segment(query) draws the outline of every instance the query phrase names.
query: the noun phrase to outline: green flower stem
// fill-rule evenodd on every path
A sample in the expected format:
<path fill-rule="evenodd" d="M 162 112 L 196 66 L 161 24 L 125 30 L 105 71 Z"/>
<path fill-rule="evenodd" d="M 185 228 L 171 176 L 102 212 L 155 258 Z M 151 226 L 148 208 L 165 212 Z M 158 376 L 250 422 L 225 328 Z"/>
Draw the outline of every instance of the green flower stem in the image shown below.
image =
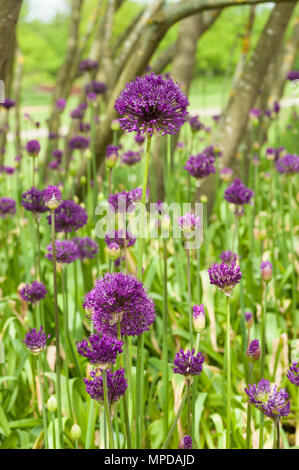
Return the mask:
<path fill-rule="evenodd" d="M 45 449 L 48 449 L 49 445 L 48 444 L 48 436 L 47 417 L 44 388 L 42 381 L 42 365 L 41 358 L 37 356 L 37 365 L 38 373 L 39 385 L 41 396 L 42 407 L 43 425 L 44 435 Z"/>
<path fill-rule="evenodd" d="M 167 241 L 164 237 L 163 242 L 163 268 L 164 266 L 163 273 L 163 341 L 162 352 L 163 374 L 163 410 L 164 414 L 163 419 L 163 434 L 165 438 L 168 430 L 168 418 L 169 420 L 168 411 L 168 313 L 167 282 Z"/>
<path fill-rule="evenodd" d="M 127 399 L 127 397 L 126 392 L 123 396 L 123 408 L 125 425 L 127 440 L 127 448 L 132 448 L 131 441 L 130 422 L 129 417 Z M 118 320 L 117 325 L 117 334 L 118 338 L 120 341 L 122 340 L 121 335 L 120 323 Z M 123 368 L 123 354 L 119 355 L 119 356 L 121 368 Z"/>
<path fill-rule="evenodd" d="M 114 442 L 112 424 L 111 419 L 110 408 L 108 400 L 108 394 L 107 379 L 106 370 L 102 370 L 103 386 L 104 396 L 104 400 L 105 414 L 107 418 L 108 429 L 109 437 L 109 447 L 114 450 Z"/>
<path fill-rule="evenodd" d="M 280 449 L 280 420 L 278 415 L 276 418 L 275 424 L 276 428 L 276 445 L 274 445 L 274 448 L 279 449 Z"/>
<path fill-rule="evenodd" d="M 93 186 L 93 200 L 94 214 L 95 216 L 95 212 L 97 204 L 97 172 L 96 165 L 95 144 L 95 139 L 96 131 L 95 118 L 94 120 L 95 114 L 94 109 L 95 108 L 91 107 L 90 120 L 91 118 L 90 126 L 91 124 L 91 144 L 92 160 L 92 164 Z"/>
<path fill-rule="evenodd" d="M 58 309 L 57 282 L 56 259 L 55 236 L 55 222 L 54 211 L 52 211 L 51 214 L 52 255 L 53 267 L 53 275 L 54 297 L 54 303 L 55 325 L 56 349 L 56 389 L 57 401 L 58 409 L 57 407 L 58 425 L 58 440 L 57 446 L 59 450 L 63 446 L 62 439 L 62 417 L 61 394 L 60 367 L 60 345 L 59 320 Z"/>
<path fill-rule="evenodd" d="M 109 167 L 108 170 L 108 197 L 112 192 L 112 168 Z"/>
<path fill-rule="evenodd" d="M 166 439 L 163 444 L 162 447 L 162 449 L 166 449 L 168 446 L 172 437 L 172 435 L 176 427 L 178 421 L 181 415 L 187 396 L 188 392 L 187 386 L 186 388 L 180 405 L 180 406 L 176 415 L 173 422 Z"/>
<path fill-rule="evenodd" d="M 55 423 L 55 413 L 51 413 L 52 427 L 53 431 L 52 432 L 53 448 L 54 449 L 56 449 L 57 445 L 56 440 Z"/>
<path fill-rule="evenodd" d="M 187 431 L 188 429 L 188 436 L 189 434 L 192 438 L 192 420 L 191 401 L 191 383 L 190 379 L 188 379 L 186 380 L 187 392 L 188 411 L 188 426 Z"/>
<path fill-rule="evenodd" d="M 266 347 L 266 321 L 267 303 L 268 285 L 269 284 L 265 283 L 264 296 L 264 305 L 262 309 L 261 316 L 261 378 L 265 377 L 264 376 L 265 357 Z M 261 411 L 260 413 L 260 417 L 259 438 L 259 448 L 262 449 L 263 447 L 263 439 L 264 419 L 264 415 Z"/>
<path fill-rule="evenodd" d="M 297 336 L 297 319 L 298 315 L 296 315 L 297 296 L 296 283 L 296 278 L 294 261 L 294 255 L 295 251 L 294 246 L 294 225 L 293 208 L 293 204 L 294 200 L 292 187 L 292 183 L 291 179 L 288 183 L 289 207 L 290 229 L 290 240 L 292 271 L 292 305 L 293 319 L 294 331 L 293 336 L 296 340 Z"/>
<path fill-rule="evenodd" d="M 247 407 L 247 421 L 246 440 L 246 449 L 250 449 L 251 441 L 251 406 L 248 402 Z M 253 383 L 253 364 L 251 361 L 249 364 L 249 378 L 248 383 L 251 384 Z"/>
<path fill-rule="evenodd" d="M 193 318 L 192 313 L 191 292 L 191 269 L 190 250 L 188 249 L 186 250 L 187 260 L 187 273 L 188 293 L 188 310 L 189 326 L 190 344 L 190 348 L 192 351 L 193 345 Z"/>
<path fill-rule="evenodd" d="M 69 364 L 67 347 L 68 327 L 68 305 L 66 293 L 66 272 L 67 268 L 63 266 L 62 271 L 62 281 L 63 303 L 63 321 L 64 327 L 65 349 L 65 357 L 64 362 L 65 376 L 67 396 L 69 411 L 72 415 L 73 414 L 72 405 L 69 386 Z"/>
<path fill-rule="evenodd" d="M 94 411 L 95 404 L 93 399 L 90 398 L 90 402 L 88 420 L 87 432 L 86 436 L 85 449 L 90 449 L 93 431 Z"/>
<path fill-rule="evenodd" d="M 230 438 L 231 420 L 230 415 L 231 417 L 231 361 L 230 330 L 230 303 L 229 296 L 227 296 L 226 301 L 226 316 L 227 320 L 226 329 L 226 349 L 227 371 L 227 417 L 226 440 L 226 449 L 230 449 Z"/>

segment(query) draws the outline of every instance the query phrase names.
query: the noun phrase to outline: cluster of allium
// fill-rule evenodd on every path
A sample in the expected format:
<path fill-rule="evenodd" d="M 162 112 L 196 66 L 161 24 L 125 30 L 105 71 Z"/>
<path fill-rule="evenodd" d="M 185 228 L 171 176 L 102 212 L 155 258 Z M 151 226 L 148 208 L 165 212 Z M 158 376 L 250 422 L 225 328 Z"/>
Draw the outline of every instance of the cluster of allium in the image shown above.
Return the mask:
<path fill-rule="evenodd" d="M 299 81 L 299 71 L 295 70 L 288 72 L 287 77 L 286 75 L 287 80 L 294 81 L 292 80 L 296 80 L 298 79 Z"/>
<path fill-rule="evenodd" d="M 56 104 L 55 102 L 56 106 L 56 107 L 59 111 L 63 111 L 65 108 L 66 104 L 66 100 L 62 98 L 58 98 L 60 99 L 57 99 Z"/>
<path fill-rule="evenodd" d="M 177 222 L 179 226 L 184 233 L 190 233 L 199 230 L 201 227 L 201 221 L 200 217 L 196 217 L 193 213 L 186 213 L 185 215 L 178 217 Z"/>
<path fill-rule="evenodd" d="M 204 154 L 210 157 L 213 157 L 214 159 L 218 157 L 218 158 L 222 156 L 222 153 L 219 148 L 212 145 L 205 147 L 202 152 Z"/>
<path fill-rule="evenodd" d="M 79 354 L 85 357 L 89 360 L 91 364 L 101 369 L 105 369 L 115 363 L 117 355 L 121 353 L 123 349 L 121 341 L 114 337 L 105 335 L 101 336 L 97 334 L 93 334 L 89 338 L 77 343 L 77 350 Z"/>
<path fill-rule="evenodd" d="M 294 174 L 299 172 L 299 155 L 294 155 L 288 154 L 276 161 L 276 168 L 280 173 L 285 174 Z"/>
<path fill-rule="evenodd" d="M 249 360 L 253 362 L 258 360 L 260 358 L 261 352 L 260 344 L 258 339 L 256 339 L 251 341 L 247 349 L 246 353 Z"/>
<path fill-rule="evenodd" d="M 88 133 L 90 131 L 90 127 L 91 128 L 89 123 L 87 122 L 80 121 L 79 126 L 79 128 L 80 132 L 84 133 Z"/>
<path fill-rule="evenodd" d="M 136 143 L 140 146 L 145 142 L 145 136 L 140 134 L 137 134 L 134 139 Z"/>
<path fill-rule="evenodd" d="M 230 251 L 223 251 L 219 256 L 222 261 L 223 262 L 227 264 L 238 261 L 237 260 L 237 254 Z"/>
<path fill-rule="evenodd" d="M 0 197 L 0 218 L 5 218 L 10 215 L 15 215 L 16 211 L 16 202 L 12 199 L 6 197 L 2 197 L 1 199 Z"/>
<path fill-rule="evenodd" d="M 117 403 L 121 397 L 125 394 L 128 384 L 124 376 L 126 370 L 122 369 L 118 369 L 114 373 L 109 370 L 106 371 L 107 377 L 108 399 L 110 405 Z M 96 370 L 92 370 L 90 374 L 92 378 L 91 380 L 83 379 L 86 387 L 86 391 L 91 397 L 93 399 L 101 403 L 104 403 L 103 377 L 98 375 Z"/>
<path fill-rule="evenodd" d="M 121 156 L 121 160 L 123 164 L 125 164 L 129 166 L 135 165 L 137 163 L 141 160 L 141 154 L 140 152 L 128 151 Z"/>
<path fill-rule="evenodd" d="M 148 329 L 154 321 L 156 315 L 154 302 L 150 299 L 142 283 L 132 276 L 121 273 L 108 273 L 102 278 L 97 280 L 93 289 L 85 296 L 84 307 L 90 313 L 92 322 L 98 332 L 117 335 L 117 322 L 120 322 L 121 335 L 138 336 Z"/>
<path fill-rule="evenodd" d="M 57 149 L 56 149 L 54 150 L 53 150 L 52 154 L 54 158 L 54 160 L 53 160 L 49 163 L 49 167 L 52 169 L 56 169 L 61 165 L 62 161 L 63 152 L 61 150 Z"/>
<path fill-rule="evenodd" d="M 179 445 L 179 449 L 192 449 L 192 440 L 191 436 L 187 435 L 184 435 L 180 441 Z"/>
<path fill-rule="evenodd" d="M 46 206 L 44 200 L 44 191 L 40 191 L 34 187 L 31 188 L 31 189 L 26 192 L 22 194 L 22 199 L 21 203 L 25 210 L 36 213 L 37 214 L 46 212 L 49 210 Z"/>
<path fill-rule="evenodd" d="M 0 106 L 2 106 L 7 110 L 8 110 L 15 106 L 16 102 L 16 101 L 9 98 L 5 98 L 4 102 L 0 104 L 2 105 Z"/>
<path fill-rule="evenodd" d="M 39 154 L 40 150 L 40 145 L 38 141 L 36 140 L 30 140 L 26 145 L 26 149 L 29 156 L 35 157 Z"/>
<path fill-rule="evenodd" d="M 266 150 L 266 155 L 267 159 L 277 161 L 280 157 L 282 152 L 283 153 L 285 151 L 285 147 L 282 147 L 282 146 L 278 148 L 268 147 Z"/>
<path fill-rule="evenodd" d="M 15 170 L 15 169 L 16 168 L 12 167 L 1 165 L 0 168 L 0 173 L 4 173 L 8 175 L 10 175 L 14 174 Z"/>
<path fill-rule="evenodd" d="M 276 385 L 272 388 L 268 380 L 262 378 L 258 384 L 249 385 L 248 388 L 245 388 L 245 391 L 249 398 L 248 403 L 253 405 L 261 411 L 268 417 L 274 420 L 284 417 L 288 416 L 290 409 L 290 401 L 288 401 L 288 394 L 284 388 L 279 390 Z"/>
<path fill-rule="evenodd" d="M 79 70 L 82 72 L 96 70 L 98 67 L 98 62 L 88 58 L 83 60 L 79 63 Z"/>
<path fill-rule="evenodd" d="M 59 138 L 59 134 L 58 133 L 50 132 L 48 135 L 48 139 L 51 140 L 57 140 Z"/>
<path fill-rule="evenodd" d="M 289 368 L 286 375 L 290 382 L 295 385 L 298 386 L 299 386 L 299 361 L 297 362 L 293 362 L 293 363 Z"/>
<path fill-rule="evenodd" d="M 61 203 L 62 196 L 61 192 L 58 187 L 53 185 L 49 185 L 46 189 L 43 190 L 43 195 L 44 203 L 49 209 L 53 210 L 57 208 Z"/>
<path fill-rule="evenodd" d="M 79 106 L 70 112 L 70 117 L 75 120 L 82 120 L 84 117 L 85 111 L 86 110 Z"/>
<path fill-rule="evenodd" d="M 204 358 L 201 352 L 198 352 L 195 356 L 195 351 L 193 348 L 191 352 L 189 349 L 186 353 L 181 349 L 175 356 L 173 369 L 174 373 L 178 373 L 187 377 L 198 375 L 200 375 L 203 369 Z"/>
<path fill-rule="evenodd" d="M 91 259 L 95 258 L 98 252 L 98 244 L 88 237 L 75 237 L 70 240 L 77 245 L 75 246 L 77 246 L 79 253 L 80 259 L 87 259 L 85 258 Z"/>
<path fill-rule="evenodd" d="M 229 265 L 224 263 L 220 264 L 214 264 L 210 267 L 208 271 L 211 285 L 215 285 L 227 295 L 231 295 L 233 288 L 240 282 L 242 275 L 240 267 L 234 262 Z"/>
<path fill-rule="evenodd" d="M 20 294 L 21 298 L 27 302 L 34 304 L 35 303 L 45 298 L 46 294 L 47 294 L 47 290 L 44 284 L 36 281 L 35 281 L 31 284 L 27 284 L 20 290 Z"/>
<path fill-rule="evenodd" d="M 235 214 L 238 215 L 242 215 L 243 211 L 244 204 L 249 204 L 254 194 L 254 192 L 243 184 L 241 180 L 236 178 L 230 186 L 226 190 L 224 194 L 224 198 L 229 202 L 237 206 Z"/>
<path fill-rule="evenodd" d="M 41 326 L 39 331 L 37 332 L 35 328 L 34 328 L 28 332 L 25 336 L 25 340 L 23 340 L 26 346 L 33 354 L 38 355 L 44 350 L 46 349 L 46 347 L 47 339 L 50 338 L 50 335 L 46 336 L 44 331 L 43 330 L 43 326 Z"/>
<path fill-rule="evenodd" d="M 71 200 L 62 201 L 58 208 L 56 208 L 54 212 L 55 220 L 55 232 L 64 232 L 66 233 L 75 231 L 82 227 L 87 223 L 88 217 L 85 209 Z M 48 216 L 48 223 L 51 224 L 51 216 Z"/>
<path fill-rule="evenodd" d="M 55 240 L 56 261 L 59 263 L 64 264 L 64 263 L 68 264 L 73 262 L 80 257 L 80 254 L 76 244 L 71 241 L 65 240 Z M 48 253 L 44 256 L 51 261 L 53 259 L 52 244 L 47 247 Z"/>
<path fill-rule="evenodd" d="M 145 133 L 151 136 L 155 133 L 168 134 L 177 134 L 186 120 L 187 112 L 188 100 L 179 87 L 172 79 L 164 79 L 163 76 L 152 74 L 139 77 L 127 84 L 125 88 L 115 102 L 115 109 L 121 116 L 127 116 L 120 120 L 121 126 L 124 130 L 131 132 Z"/>
<path fill-rule="evenodd" d="M 186 162 L 184 169 L 188 171 L 190 175 L 198 179 L 206 178 L 210 174 L 216 172 L 214 165 L 214 157 L 209 156 L 203 153 L 202 154 L 192 155 L 189 158 Z"/>
<path fill-rule="evenodd" d="M 188 118 L 188 121 L 192 130 L 192 132 L 196 133 L 197 132 L 205 128 L 204 124 L 200 122 L 197 115 L 196 116 L 192 116 Z"/>
<path fill-rule="evenodd" d="M 127 192 L 125 191 L 120 193 L 112 194 L 108 197 L 108 202 L 113 208 L 114 212 L 123 212 L 125 211 L 130 212 L 134 211 L 136 207 L 135 204 L 141 202 L 142 198 L 142 188 L 135 188 Z M 147 198 L 148 196 L 148 189 L 147 191 Z"/>
<path fill-rule="evenodd" d="M 69 148 L 72 150 L 77 150 L 75 149 L 83 150 L 87 149 L 89 147 L 90 143 L 90 139 L 83 136 L 78 136 L 80 135 L 72 137 L 69 141 Z"/>
<path fill-rule="evenodd" d="M 106 92 L 106 87 L 105 83 L 98 81 L 92 81 L 86 85 L 85 90 L 86 94 L 91 93 L 95 93 L 96 95 L 103 94 Z"/>
<path fill-rule="evenodd" d="M 120 248 L 123 248 L 126 244 L 127 248 L 134 245 L 136 241 L 136 237 L 135 237 L 128 231 L 123 230 L 125 229 L 120 229 L 112 232 L 108 232 L 108 233 L 105 238 L 105 241 L 108 246 L 113 243 L 117 244 Z"/>

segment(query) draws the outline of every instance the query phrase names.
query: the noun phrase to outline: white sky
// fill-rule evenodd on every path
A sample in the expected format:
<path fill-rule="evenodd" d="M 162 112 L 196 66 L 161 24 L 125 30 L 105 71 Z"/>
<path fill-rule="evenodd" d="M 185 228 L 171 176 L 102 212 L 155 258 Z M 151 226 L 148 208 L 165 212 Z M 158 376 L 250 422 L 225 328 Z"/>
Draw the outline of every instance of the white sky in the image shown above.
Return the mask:
<path fill-rule="evenodd" d="M 58 13 L 63 13 L 68 10 L 68 5 L 66 0 L 28 0 L 29 5 L 29 9 L 28 20 L 32 20 L 37 19 L 42 20 L 46 22 L 50 21 Z"/>

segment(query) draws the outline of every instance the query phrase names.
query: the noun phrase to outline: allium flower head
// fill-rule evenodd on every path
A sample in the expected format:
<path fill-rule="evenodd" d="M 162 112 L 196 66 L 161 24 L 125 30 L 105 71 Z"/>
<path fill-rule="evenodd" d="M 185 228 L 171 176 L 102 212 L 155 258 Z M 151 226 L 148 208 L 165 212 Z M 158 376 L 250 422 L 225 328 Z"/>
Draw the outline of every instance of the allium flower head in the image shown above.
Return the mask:
<path fill-rule="evenodd" d="M 123 164 L 130 166 L 132 166 L 139 162 L 141 159 L 141 154 L 140 152 L 128 151 L 121 156 L 121 160 Z"/>
<path fill-rule="evenodd" d="M 163 76 L 152 74 L 139 77 L 127 84 L 125 88 L 115 102 L 115 109 L 121 115 L 126 117 L 120 119 L 121 127 L 126 131 L 147 134 L 151 136 L 155 133 L 164 135 L 167 134 L 177 134 L 186 120 L 187 112 L 188 100 L 179 87 L 171 78 L 164 79 Z"/>
<path fill-rule="evenodd" d="M 115 231 L 109 232 L 108 233 L 105 238 L 105 242 L 108 246 L 112 243 L 116 243 L 120 248 L 124 248 L 124 246 L 129 247 L 134 245 L 136 241 L 136 237 L 135 237 L 128 231 L 122 230 L 124 229 L 120 229 Z"/>
<path fill-rule="evenodd" d="M 107 255 L 111 260 L 115 261 L 119 258 L 121 254 L 121 250 L 119 245 L 117 243 L 113 242 L 112 242 L 107 245 L 105 250 L 107 254 Z"/>
<path fill-rule="evenodd" d="M 2 197 L 1 199 L 0 197 L 0 218 L 5 218 L 10 215 L 15 215 L 16 211 L 16 202 L 12 199 L 6 197 Z"/>
<path fill-rule="evenodd" d="M 192 449 L 192 440 L 191 436 L 187 435 L 184 435 L 180 441 L 179 445 L 179 449 Z"/>
<path fill-rule="evenodd" d="M 108 399 L 110 405 L 116 404 L 125 393 L 128 385 L 126 380 L 124 376 L 126 370 L 122 369 L 118 369 L 114 373 L 109 370 L 106 371 L 107 377 Z M 85 384 L 87 393 L 94 399 L 102 404 L 104 403 L 103 379 L 102 375 L 97 375 L 97 370 L 92 370 L 90 374 L 92 378 L 91 380 L 83 379 Z"/>
<path fill-rule="evenodd" d="M 80 150 L 84 150 L 88 148 L 90 144 L 90 140 L 87 138 L 83 136 L 73 136 L 69 141 L 69 146 L 71 150 L 76 150 L 76 149 Z"/>
<path fill-rule="evenodd" d="M 224 194 L 224 198 L 229 202 L 237 206 L 235 213 L 237 216 L 243 214 L 243 208 L 244 204 L 249 204 L 254 194 L 254 192 L 243 184 L 241 180 L 236 178 L 230 186 L 226 190 Z"/>
<path fill-rule="evenodd" d="M 102 332 L 106 334 L 117 334 L 117 322 L 120 322 L 121 335 L 138 336 L 148 329 L 154 321 L 156 315 L 154 302 L 150 299 L 142 283 L 134 277 L 127 274 L 119 273 L 107 273 L 104 277 L 97 280 L 93 289 L 85 296 L 84 307 L 91 315 L 91 320 L 98 332 Z"/>
<path fill-rule="evenodd" d="M 290 382 L 295 385 L 299 386 L 299 361 L 297 362 L 293 362 L 293 363 L 289 368 L 286 375 Z"/>
<path fill-rule="evenodd" d="M 76 108 L 70 112 L 70 117 L 75 120 L 82 120 L 84 117 L 84 110 L 78 107 L 79 108 Z"/>
<path fill-rule="evenodd" d="M 215 264 L 210 267 L 208 271 L 210 280 L 210 283 L 215 285 L 221 290 L 228 296 L 232 295 L 233 288 L 240 282 L 242 275 L 240 270 L 240 266 L 239 266 L 234 262 L 229 265 L 224 263 L 220 264 Z"/>
<path fill-rule="evenodd" d="M 186 213 L 186 214 L 180 217 L 178 217 L 177 221 L 179 226 L 184 233 L 190 233 L 200 229 L 201 227 L 201 221 L 200 217 L 196 217 L 193 213 Z"/>
<path fill-rule="evenodd" d="M 39 154 L 40 150 L 40 145 L 38 141 L 36 140 L 32 140 L 28 142 L 26 146 L 26 149 L 29 156 L 35 157 Z"/>
<path fill-rule="evenodd" d="M 223 262 L 227 264 L 238 261 L 237 260 L 237 254 L 230 251 L 223 251 L 219 256 L 222 261 Z"/>
<path fill-rule="evenodd" d="M 285 148 L 281 146 L 281 147 L 276 148 L 270 147 L 266 148 L 266 158 L 269 160 L 273 160 L 277 161 L 280 157 L 282 152 L 283 153 L 285 150 Z"/>
<path fill-rule="evenodd" d="M 49 208 L 50 210 L 54 210 L 58 208 L 61 203 L 61 201 L 62 197 L 61 192 L 57 186 L 50 185 L 44 190 L 43 191 L 43 197 L 45 206 Z"/>
<path fill-rule="evenodd" d="M 294 80 L 299 80 L 299 71 L 295 70 L 288 72 L 287 77 L 286 75 L 287 80 L 293 81 Z"/>
<path fill-rule="evenodd" d="M 73 262 L 80 257 L 80 254 L 76 244 L 71 241 L 67 240 L 56 240 L 55 242 L 56 258 L 57 262 L 63 264 L 65 263 L 68 264 Z M 47 247 L 48 253 L 44 256 L 51 261 L 53 259 L 52 248 L 52 244 Z"/>
<path fill-rule="evenodd" d="M 214 158 L 203 153 L 201 154 L 191 155 L 187 161 L 184 167 L 190 174 L 192 176 L 200 180 L 204 179 L 210 174 L 216 172 L 214 165 Z"/>
<path fill-rule="evenodd" d="M 253 323 L 253 316 L 252 312 L 246 311 L 248 312 L 244 312 L 245 322 L 247 328 L 250 329 L 252 327 Z"/>
<path fill-rule="evenodd" d="M 233 170 L 232 169 L 228 167 L 223 167 L 225 168 L 220 169 L 219 174 L 221 180 L 225 182 L 230 182 L 232 178 L 233 174 Z"/>
<path fill-rule="evenodd" d="M 85 88 L 86 94 L 93 92 L 94 93 L 98 95 L 100 94 L 104 94 L 106 91 L 106 87 L 105 83 L 98 81 L 93 81 L 89 83 L 88 83 Z"/>
<path fill-rule="evenodd" d="M 194 305 L 193 308 L 193 323 L 195 331 L 199 333 L 205 328 L 205 316 L 204 305 L 202 304 L 198 305 Z"/>
<path fill-rule="evenodd" d="M 267 261 L 263 262 L 262 262 L 260 266 L 262 277 L 265 282 L 270 282 L 272 279 L 272 266 L 271 262 Z"/>
<path fill-rule="evenodd" d="M 27 347 L 34 355 L 38 355 L 42 353 L 46 348 L 47 339 L 50 338 L 50 335 L 46 336 L 44 331 L 43 330 L 43 326 L 41 326 L 39 331 L 37 332 L 35 328 L 31 329 L 25 336 L 25 340 L 23 340 L 23 341 Z"/>
<path fill-rule="evenodd" d="M 116 358 L 118 354 L 122 353 L 123 348 L 122 346 L 122 342 L 116 338 L 112 336 L 93 334 L 89 338 L 77 343 L 77 349 L 78 353 L 87 358 L 88 358 L 91 364 L 101 369 L 105 369 L 109 367 L 113 364 L 115 364 Z"/>
<path fill-rule="evenodd" d="M 204 358 L 201 352 L 198 352 L 195 356 L 195 351 L 194 349 L 186 351 L 186 354 L 182 349 L 175 355 L 173 371 L 176 373 L 183 375 L 188 378 L 192 377 L 190 376 L 200 375 L 203 369 Z"/>
<path fill-rule="evenodd" d="M 80 259 L 91 259 L 95 258 L 98 252 L 98 247 L 97 243 L 92 240 L 91 238 L 87 237 L 75 237 L 70 240 L 75 243 L 79 251 Z"/>
<path fill-rule="evenodd" d="M 114 168 L 117 162 L 118 158 L 118 151 L 120 147 L 119 146 L 109 145 L 108 145 L 106 149 L 106 153 L 105 164 L 108 168 Z"/>
<path fill-rule="evenodd" d="M 290 401 L 287 402 L 288 398 L 288 394 L 284 388 L 279 390 L 277 386 L 271 387 L 269 381 L 263 378 L 258 384 L 249 385 L 248 388 L 245 388 L 245 391 L 249 398 L 248 403 L 253 405 L 261 411 L 268 417 L 274 420 L 284 417 L 288 416 L 290 409 Z"/>
<path fill-rule="evenodd" d="M 50 209 L 45 205 L 44 198 L 44 192 L 39 190 L 34 187 L 31 188 L 31 189 L 26 192 L 22 194 L 22 199 L 21 203 L 25 210 L 38 214 L 43 213 L 48 211 Z"/>
<path fill-rule="evenodd" d="M 261 352 L 260 344 L 258 339 L 254 339 L 256 340 L 252 340 L 249 345 L 246 352 L 247 356 L 251 362 L 255 362 L 256 361 L 260 358 Z"/>
<path fill-rule="evenodd" d="M 8 110 L 15 106 L 16 102 L 16 101 L 9 98 L 5 98 L 4 102 L 0 104 L 2 105 L 0 106 L 2 106 L 7 110 Z"/>
<path fill-rule="evenodd" d="M 98 68 L 98 62 L 88 58 L 83 60 L 79 63 L 79 69 L 81 72 L 90 71 L 94 70 Z"/>
<path fill-rule="evenodd" d="M 63 111 L 65 108 L 66 104 L 66 100 L 62 98 L 58 98 L 60 99 L 57 99 L 56 103 L 56 107 L 59 111 Z"/>
<path fill-rule="evenodd" d="M 276 161 L 276 168 L 279 172 L 283 174 L 290 175 L 297 173 L 299 173 L 299 155 L 294 155 L 288 154 Z"/>
<path fill-rule="evenodd" d="M 204 129 L 205 126 L 200 122 L 197 115 L 195 116 L 193 116 L 189 117 L 188 121 L 190 125 L 192 132 L 195 133 L 203 129 Z"/>
<path fill-rule="evenodd" d="M 45 298 L 46 294 L 47 294 L 47 290 L 44 284 L 36 281 L 35 281 L 31 284 L 26 284 L 20 291 L 20 295 L 22 299 L 29 303 L 33 304 Z"/>
<path fill-rule="evenodd" d="M 65 233 L 77 231 L 81 227 L 82 227 L 87 223 L 88 217 L 86 212 L 84 208 L 77 204 L 72 200 L 65 200 L 61 202 L 58 208 L 56 208 L 54 212 L 55 220 L 55 231 L 58 232 L 65 232 Z M 51 224 L 51 218 L 52 217 L 48 216 L 48 223 Z"/>
<path fill-rule="evenodd" d="M 145 142 L 145 136 L 140 134 L 136 134 L 134 139 L 136 143 L 140 146 Z"/>

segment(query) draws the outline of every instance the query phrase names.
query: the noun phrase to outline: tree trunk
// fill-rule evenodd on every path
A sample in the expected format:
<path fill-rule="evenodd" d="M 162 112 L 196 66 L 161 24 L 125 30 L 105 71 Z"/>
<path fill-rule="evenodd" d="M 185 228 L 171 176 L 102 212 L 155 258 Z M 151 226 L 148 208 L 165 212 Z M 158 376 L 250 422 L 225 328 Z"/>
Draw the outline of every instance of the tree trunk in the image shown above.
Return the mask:
<path fill-rule="evenodd" d="M 7 76 L 10 66 L 10 54 L 12 49 L 11 45 L 15 40 L 15 29 L 18 19 L 22 3 L 22 0 L 0 0 L 0 44 L 0 79 L 4 81 L 5 85 Z"/>

